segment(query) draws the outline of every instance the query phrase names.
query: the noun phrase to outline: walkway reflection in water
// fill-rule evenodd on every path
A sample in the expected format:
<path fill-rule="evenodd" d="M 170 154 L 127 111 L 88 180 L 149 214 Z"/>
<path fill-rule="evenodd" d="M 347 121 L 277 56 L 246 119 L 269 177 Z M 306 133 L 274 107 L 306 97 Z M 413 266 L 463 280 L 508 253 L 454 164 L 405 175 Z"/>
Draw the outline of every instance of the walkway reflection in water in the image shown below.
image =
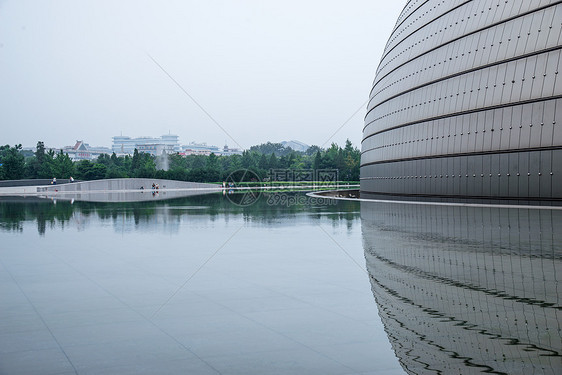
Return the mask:
<path fill-rule="evenodd" d="M 361 206 L 362 232 L 367 268 L 380 315 L 393 348 L 403 367 L 409 374 L 456 374 L 479 373 L 562 374 L 561 304 L 562 252 L 562 211 L 524 209 L 409 205 L 390 203 L 362 202 Z"/>

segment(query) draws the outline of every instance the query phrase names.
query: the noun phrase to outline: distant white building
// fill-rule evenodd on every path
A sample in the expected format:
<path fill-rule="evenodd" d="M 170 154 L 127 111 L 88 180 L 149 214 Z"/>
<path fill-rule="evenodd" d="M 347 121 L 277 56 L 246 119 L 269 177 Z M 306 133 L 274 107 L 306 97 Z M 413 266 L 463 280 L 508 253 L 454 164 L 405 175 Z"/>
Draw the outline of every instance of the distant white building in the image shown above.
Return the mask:
<path fill-rule="evenodd" d="M 226 144 L 222 149 L 217 146 L 212 145 L 208 145 L 205 143 L 198 143 L 192 142 L 187 145 L 182 145 L 180 154 L 185 155 L 209 155 L 212 153 L 216 155 L 227 155 L 242 154 L 242 151 L 236 148 L 229 148 Z"/>
<path fill-rule="evenodd" d="M 225 156 L 232 155 L 240 155 L 244 152 L 243 151 L 237 148 L 229 148 L 226 144 L 223 148 L 222 152 L 220 152 L 220 154 Z"/>
<path fill-rule="evenodd" d="M 89 160 L 93 160 L 98 158 L 102 154 L 112 154 L 112 149 L 105 147 L 93 147 L 81 140 L 77 140 L 74 146 L 65 146 L 62 150 L 63 152 L 68 154 L 72 161 Z"/>
<path fill-rule="evenodd" d="M 142 144 L 137 146 L 137 149 L 139 153 L 147 153 L 155 156 L 159 156 L 163 154 L 163 153 L 170 154 L 176 152 L 174 149 L 173 145 L 170 145 L 158 143 L 159 144 Z"/>
<path fill-rule="evenodd" d="M 135 147 L 140 152 L 147 152 L 153 154 L 159 149 L 161 155 L 162 149 L 167 153 L 181 152 L 179 141 L 179 137 L 177 135 L 167 134 L 157 138 L 151 137 L 144 137 L 132 138 L 128 136 L 112 136 L 112 151 L 119 155 L 133 155 Z"/>
<path fill-rule="evenodd" d="M 213 153 L 217 155 L 220 154 L 220 150 L 218 146 L 210 145 L 205 144 L 207 143 L 199 143 L 191 142 L 190 144 L 181 146 L 181 155 L 209 155 Z"/>

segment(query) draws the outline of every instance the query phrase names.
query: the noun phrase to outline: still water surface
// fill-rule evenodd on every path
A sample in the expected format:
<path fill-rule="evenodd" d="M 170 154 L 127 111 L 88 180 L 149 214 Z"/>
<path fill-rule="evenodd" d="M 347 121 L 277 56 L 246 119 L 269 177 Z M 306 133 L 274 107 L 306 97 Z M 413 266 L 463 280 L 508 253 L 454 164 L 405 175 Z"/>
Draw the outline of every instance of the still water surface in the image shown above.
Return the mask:
<path fill-rule="evenodd" d="M 298 199 L 274 199 L 268 194 L 242 208 L 219 194 L 154 202 L 130 203 L 99 203 L 25 200 L 0 202 L 0 374 L 114 374 L 161 373 L 218 374 L 308 374 L 559 373 L 562 368 L 560 353 L 561 260 L 560 211 L 519 209 L 441 208 L 395 204 L 319 201 L 297 194 Z"/>

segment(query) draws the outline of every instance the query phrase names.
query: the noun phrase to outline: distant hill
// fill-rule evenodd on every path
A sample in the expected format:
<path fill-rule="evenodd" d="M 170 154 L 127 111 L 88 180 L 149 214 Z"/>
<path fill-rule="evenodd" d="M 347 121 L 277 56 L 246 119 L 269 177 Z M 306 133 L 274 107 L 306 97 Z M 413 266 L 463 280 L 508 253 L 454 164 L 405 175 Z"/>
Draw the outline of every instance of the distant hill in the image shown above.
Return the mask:
<path fill-rule="evenodd" d="M 310 146 L 302 142 L 294 140 L 290 140 L 292 141 L 284 141 L 280 142 L 283 147 L 287 148 L 289 147 L 294 150 L 297 151 L 302 152 L 306 152 L 306 151 Z"/>
<path fill-rule="evenodd" d="M 269 142 L 258 145 L 252 146 L 250 147 L 250 151 L 255 151 L 267 155 L 274 154 L 279 157 L 289 154 L 294 151 L 306 153 L 304 152 L 311 147 L 301 142 L 292 140 L 293 141 L 285 141 L 278 143 L 273 143 Z"/>

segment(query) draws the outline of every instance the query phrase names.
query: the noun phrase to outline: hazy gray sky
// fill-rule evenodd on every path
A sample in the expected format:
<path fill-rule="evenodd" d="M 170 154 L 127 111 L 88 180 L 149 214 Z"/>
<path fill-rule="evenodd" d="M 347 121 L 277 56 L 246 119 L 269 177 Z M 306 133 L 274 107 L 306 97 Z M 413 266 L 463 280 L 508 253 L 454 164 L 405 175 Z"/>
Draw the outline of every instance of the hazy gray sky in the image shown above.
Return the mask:
<path fill-rule="evenodd" d="M 321 145 L 360 108 L 359 112 L 330 140 L 342 144 L 347 137 L 359 146 L 368 93 L 385 44 L 405 1 L 360 0 L 340 1 L 158 1 L 0 0 L 0 143 L 34 146 L 39 139 L 53 147 L 69 145 L 80 139 L 92 145 L 109 146 L 113 135 L 158 136 L 169 132 L 179 135 L 182 144 L 194 141 L 212 144 L 248 147 L 266 141 L 299 140 L 309 144 Z M 150 56 L 160 64 L 234 140 L 224 133 L 159 67 Z"/>

